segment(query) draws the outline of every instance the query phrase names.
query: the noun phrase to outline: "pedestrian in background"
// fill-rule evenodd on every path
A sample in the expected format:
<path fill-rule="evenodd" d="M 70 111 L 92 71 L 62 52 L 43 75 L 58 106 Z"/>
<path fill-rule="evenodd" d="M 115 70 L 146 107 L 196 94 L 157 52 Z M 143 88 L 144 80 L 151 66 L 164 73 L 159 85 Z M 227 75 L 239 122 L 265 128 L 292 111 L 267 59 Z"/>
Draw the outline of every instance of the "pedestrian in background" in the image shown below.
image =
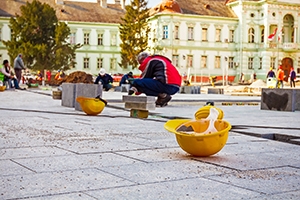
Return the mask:
<path fill-rule="evenodd" d="M 283 68 L 282 70 L 282 66 L 279 66 L 277 73 L 277 80 L 276 84 L 277 88 L 283 88 L 284 73 Z"/>
<path fill-rule="evenodd" d="M 22 75 L 22 70 L 24 69 L 25 71 L 25 68 L 24 63 L 22 58 L 22 54 L 20 54 L 15 58 L 14 63 L 14 68 L 15 74 L 19 84 L 20 84 L 20 82 Z"/>
<path fill-rule="evenodd" d="M 112 88 L 113 79 L 111 75 L 107 74 L 104 68 L 101 68 L 99 72 L 99 74 L 94 83 L 95 84 L 99 84 L 100 81 L 103 87 L 104 91 L 108 91 L 109 90 Z"/>
<path fill-rule="evenodd" d="M 120 81 L 119 86 L 121 86 L 123 84 L 130 84 L 130 79 L 133 79 L 133 73 L 131 72 L 128 73 L 122 76 L 121 80 Z"/>
<path fill-rule="evenodd" d="M 290 75 L 290 84 L 291 88 L 294 87 L 295 89 L 295 85 L 296 73 L 294 70 L 294 68 L 291 68 Z"/>

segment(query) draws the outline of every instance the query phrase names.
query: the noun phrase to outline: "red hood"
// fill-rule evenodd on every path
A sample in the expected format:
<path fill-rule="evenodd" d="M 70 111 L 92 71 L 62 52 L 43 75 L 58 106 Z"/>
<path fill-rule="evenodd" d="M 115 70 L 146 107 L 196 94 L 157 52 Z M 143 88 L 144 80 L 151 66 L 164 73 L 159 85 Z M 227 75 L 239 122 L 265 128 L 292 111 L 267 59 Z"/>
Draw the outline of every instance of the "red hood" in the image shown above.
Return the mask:
<path fill-rule="evenodd" d="M 142 72 L 144 72 L 144 71 L 149 60 L 153 58 L 150 56 L 149 56 L 145 59 L 144 60 L 140 65 L 138 69 Z"/>

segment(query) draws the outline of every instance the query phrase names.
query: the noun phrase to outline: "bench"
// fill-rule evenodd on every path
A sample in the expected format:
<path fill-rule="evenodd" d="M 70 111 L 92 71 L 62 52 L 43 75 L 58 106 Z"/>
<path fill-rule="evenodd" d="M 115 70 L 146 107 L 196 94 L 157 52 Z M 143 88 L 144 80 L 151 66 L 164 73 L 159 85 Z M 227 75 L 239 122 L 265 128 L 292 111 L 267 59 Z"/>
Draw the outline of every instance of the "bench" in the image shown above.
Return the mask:
<path fill-rule="evenodd" d="M 122 101 L 125 102 L 125 107 L 126 109 L 130 109 L 130 117 L 139 118 L 147 118 L 149 114 L 149 110 L 155 110 L 156 104 L 155 105 L 156 98 L 152 96 L 139 96 L 123 95 Z"/>

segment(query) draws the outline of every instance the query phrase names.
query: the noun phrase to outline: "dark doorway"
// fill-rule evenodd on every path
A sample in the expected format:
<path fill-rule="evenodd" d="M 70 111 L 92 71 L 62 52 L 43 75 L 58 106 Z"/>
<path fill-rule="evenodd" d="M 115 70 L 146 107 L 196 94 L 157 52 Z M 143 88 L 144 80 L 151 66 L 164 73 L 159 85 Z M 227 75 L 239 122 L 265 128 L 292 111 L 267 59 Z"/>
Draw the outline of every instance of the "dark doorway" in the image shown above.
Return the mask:
<path fill-rule="evenodd" d="M 282 63 L 282 69 L 284 70 L 285 78 L 285 79 L 283 80 L 288 81 L 289 76 L 291 69 L 292 67 L 293 69 L 293 60 L 290 58 L 284 58 L 281 63 Z"/>

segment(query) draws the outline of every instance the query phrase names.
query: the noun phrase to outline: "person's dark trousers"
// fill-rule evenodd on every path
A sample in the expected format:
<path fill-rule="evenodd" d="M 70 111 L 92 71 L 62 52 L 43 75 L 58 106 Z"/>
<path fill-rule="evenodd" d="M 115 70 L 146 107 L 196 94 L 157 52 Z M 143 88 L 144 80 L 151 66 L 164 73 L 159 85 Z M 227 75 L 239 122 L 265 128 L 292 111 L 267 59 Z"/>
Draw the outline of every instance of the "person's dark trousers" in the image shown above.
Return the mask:
<path fill-rule="evenodd" d="M 20 83 L 22 71 L 22 69 L 16 69 L 15 67 L 14 72 L 15 70 L 15 74 L 17 78 L 18 83 Z"/>
<path fill-rule="evenodd" d="M 158 94 L 165 93 L 171 95 L 172 95 L 178 92 L 179 90 L 179 86 L 164 84 L 157 80 L 148 78 L 143 78 L 145 79 L 135 79 L 132 85 L 137 88 L 138 91 L 144 93 L 148 96 L 158 96 Z"/>
<path fill-rule="evenodd" d="M 290 85 L 291 87 L 295 87 L 295 80 L 290 80 Z"/>
<path fill-rule="evenodd" d="M 17 79 L 15 78 L 12 79 L 12 80 L 14 84 L 14 86 L 17 90 L 19 88 L 19 84 Z"/>
<path fill-rule="evenodd" d="M 103 88 L 105 91 L 109 91 L 112 87 L 112 85 L 110 84 L 105 84 L 104 86 L 103 84 Z"/>

